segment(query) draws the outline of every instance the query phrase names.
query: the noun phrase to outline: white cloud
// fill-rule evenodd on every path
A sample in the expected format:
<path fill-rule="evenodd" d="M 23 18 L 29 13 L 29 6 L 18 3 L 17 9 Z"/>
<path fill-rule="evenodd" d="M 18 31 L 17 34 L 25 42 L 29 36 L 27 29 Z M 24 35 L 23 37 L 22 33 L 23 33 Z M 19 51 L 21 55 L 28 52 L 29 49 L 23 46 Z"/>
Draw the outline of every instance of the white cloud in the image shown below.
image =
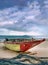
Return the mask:
<path fill-rule="evenodd" d="M 44 19 L 44 18 L 42 19 L 42 14 L 40 10 L 40 4 L 37 2 L 35 1 L 30 4 L 29 2 L 27 7 L 24 8 L 22 11 L 20 10 L 15 6 L 14 7 L 7 8 L 0 11 L 0 27 L 2 27 L 2 26 L 7 26 L 8 25 L 8 28 L 10 26 L 11 27 L 12 26 L 13 29 L 16 29 L 16 31 L 10 31 L 10 30 L 6 30 L 5 28 L 3 31 L 5 32 L 3 34 L 6 34 L 6 33 L 10 35 L 24 35 L 24 34 L 27 34 L 27 35 L 42 35 L 42 33 L 41 32 L 43 31 L 43 27 L 42 30 L 40 30 L 39 26 L 37 28 L 33 26 L 30 26 L 28 24 L 30 21 L 32 22 L 31 24 L 33 24 L 34 21 L 34 24 L 38 23 L 38 24 L 41 24 L 44 25 L 45 24 L 45 25 L 48 25 L 48 22 L 47 21 L 48 21 L 48 19 Z M 25 32 L 25 30 L 31 31 L 30 32 Z M 20 31 L 22 31 L 22 32 L 17 31 L 18 28 Z M 44 6 L 44 7 L 48 7 L 48 6 Z M 17 26 L 15 27 L 15 25 Z M 24 30 L 24 28 L 26 29 Z M 1 29 L 0 30 L 1 31 Z M 27 24 L 27 25 L 26 25 Z M 26 26 L 25 26 L 26 25 Z M 28 26 L 27 25 L 28 25 Z M 24 32 L 23 32 L 24 31 Z"/>
<path fill-rule="evenodd" d="M 17 21 L 3 21 L 5 22 L 0 22 L 0 26 L 11 25 L 15 24 Z"/>
<path fill-rule="evenodd" d="M 16 17 L 13 17 L 17 14 L 13 12 L 17 11 L 15 10 L 17 9 L 15 5 L 14 7 L 8 8 L 1 10 L 0 11 L 0 25 L 13 24 L 17 22 Z"/>
<path fill-rule="evenodd" d="M 32 16 L 27 16 L 26 19 L 28 19 L 32 20 L 36 17 Z"/>
<path fill-rule="evenodd" d="M 38 2 L 36 1 L 32 1 L 34 2 L 29 3 L 31 2 L 28 2 L 28 6 L 31 10 L 32 8 L 36 9 L 40 8 L 40 6 Z"/>
<path fill-rule="evenodd" d="M 31 16 L 29 15 L 35 16 L 36 14 L 36 16 L 40 14 L 40 12 L 39 8 L 37 8 L 36 4 L 33 6 L 36 6 L 36 8 L 32 8 L 34 9 L 30 8 L 30 5 L 32 4 L 29 4 L 29 7 L 26 7 L 25 10 L 27 9 L 27 11 L 19 11 L 17 7 L 16 6 L 4 9 L 0 11 L 0 21 L 10 20 L 10 19 L 14 20 L 15 17 L 16 19 L 15 20 L 23 17 L 24 16 L 25 17 L 27 15 Z M 32 3 L 33 5 L 34 3 L 34 2 Z M 36 3 L 37 2 L 35 2 L 35 3 Z"/>
<path fill-rule="evenodd" d="M 9 31 L 8 30 L 4 28 L 0 28 L 0 35 L 8 35 L 9 33 Z"/>
<path fill-rule="evenodd" d="M 4 28 L 0 28 L 0 35 L 31 35 L 32 37 L 32 35 L 36 36 L 43 35 L 42 33 L 35 31 L 37 32 L 33 31 L 27 32 L 17 31 L 9 30 Z"/>
<path fill-rule="evenodd" d="M 44 0 L 44 4 L 48 4 L 48 0 Z"/>
<path fill-rule="evenodd" d="M 24 32 L 14 31 L 3 28 L 0 28 L 0 35 L 24 35 L 25 33 Z"/>
<path fill-rule="evenodd" d="M 46 8 L 48 8 L 48 5 L 43 6 Z"/>
<path fill-rule="evenodd" d="M 34 35 L 32 36 L 38 36 L 43 35 L 43 34 L 39 32 L 32 31 L 30 32 L 26 32 L 26 35 L 32 35 L 30 36 Z"/>

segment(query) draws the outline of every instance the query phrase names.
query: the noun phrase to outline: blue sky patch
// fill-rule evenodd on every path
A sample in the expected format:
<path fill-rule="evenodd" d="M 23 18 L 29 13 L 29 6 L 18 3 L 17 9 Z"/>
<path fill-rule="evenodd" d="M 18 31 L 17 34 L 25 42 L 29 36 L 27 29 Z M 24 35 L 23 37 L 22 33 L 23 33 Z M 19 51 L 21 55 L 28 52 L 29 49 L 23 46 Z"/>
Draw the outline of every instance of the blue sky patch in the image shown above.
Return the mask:
<path fill-rule="evenodd" d="M 36 36 L 40 35 L 44 36 L 48 36 L 48 0 L 0 0 L 0 31 L 3 33 L 0 33 L 0 35 L 32 35 Z"/>

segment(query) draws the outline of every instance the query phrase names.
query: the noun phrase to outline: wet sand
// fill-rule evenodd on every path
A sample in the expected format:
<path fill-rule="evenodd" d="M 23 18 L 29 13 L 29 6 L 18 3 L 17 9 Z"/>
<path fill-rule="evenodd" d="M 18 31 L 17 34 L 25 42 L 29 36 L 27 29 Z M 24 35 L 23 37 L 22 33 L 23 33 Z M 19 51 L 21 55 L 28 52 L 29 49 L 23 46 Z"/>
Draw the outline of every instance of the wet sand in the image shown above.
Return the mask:
<path fill-rule="evenodd" d="M 30 51 L 28 52 L 34 53 L 38 53 L 34 55 L 38 57 L 48 57 L 48 40 L 44 42 L 43 43 L 38 45 L 33 48 L 30 49 L 26 52 Z M 4 48 L 4 44 L 2 43 L 0 43 L 0 58 L 12 58 L 18 55 L 18 53 L 14 51 L 9 50 Z"/>

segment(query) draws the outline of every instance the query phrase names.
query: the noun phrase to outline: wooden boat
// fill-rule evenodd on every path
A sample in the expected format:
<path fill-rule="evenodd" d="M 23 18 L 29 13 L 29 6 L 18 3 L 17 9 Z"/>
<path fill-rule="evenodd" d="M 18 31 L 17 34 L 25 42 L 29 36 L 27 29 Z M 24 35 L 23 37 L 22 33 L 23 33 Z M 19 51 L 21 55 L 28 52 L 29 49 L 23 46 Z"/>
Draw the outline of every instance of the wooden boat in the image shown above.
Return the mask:
<path fill-rule="evenodd" d="M 10 41 L 8 40 L 4 42 L 6 48 L 10 49 L 11 50 L 18 51 L 22 51 L 23 52 L 29 50 L 31 48 L 32 48 L 37 45 L 45 41 L 45 39 L 41 39 L 43 40 L 26 40 L 18 42 L 14 40 L 15 41 Z M 19 40 L 19 39 L 18 38 L 18 40 Z"/>

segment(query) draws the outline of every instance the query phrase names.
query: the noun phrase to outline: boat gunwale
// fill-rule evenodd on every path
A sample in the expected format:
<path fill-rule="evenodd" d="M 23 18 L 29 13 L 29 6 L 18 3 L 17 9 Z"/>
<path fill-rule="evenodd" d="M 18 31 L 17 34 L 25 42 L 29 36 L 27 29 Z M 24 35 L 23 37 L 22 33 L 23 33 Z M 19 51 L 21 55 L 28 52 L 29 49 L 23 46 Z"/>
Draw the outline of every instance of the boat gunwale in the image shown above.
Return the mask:
<path fill-rule="evenodd" d="M 24 44 L 31 43 L 35 43 L 45 41 L 45 39 L 39 40 L 32 40 L 32 39 L 28 41 L 18 41 L 20 42 L 16 41 L 5 41 L 4 44 L 19 44 L 26 43 Z"/>

